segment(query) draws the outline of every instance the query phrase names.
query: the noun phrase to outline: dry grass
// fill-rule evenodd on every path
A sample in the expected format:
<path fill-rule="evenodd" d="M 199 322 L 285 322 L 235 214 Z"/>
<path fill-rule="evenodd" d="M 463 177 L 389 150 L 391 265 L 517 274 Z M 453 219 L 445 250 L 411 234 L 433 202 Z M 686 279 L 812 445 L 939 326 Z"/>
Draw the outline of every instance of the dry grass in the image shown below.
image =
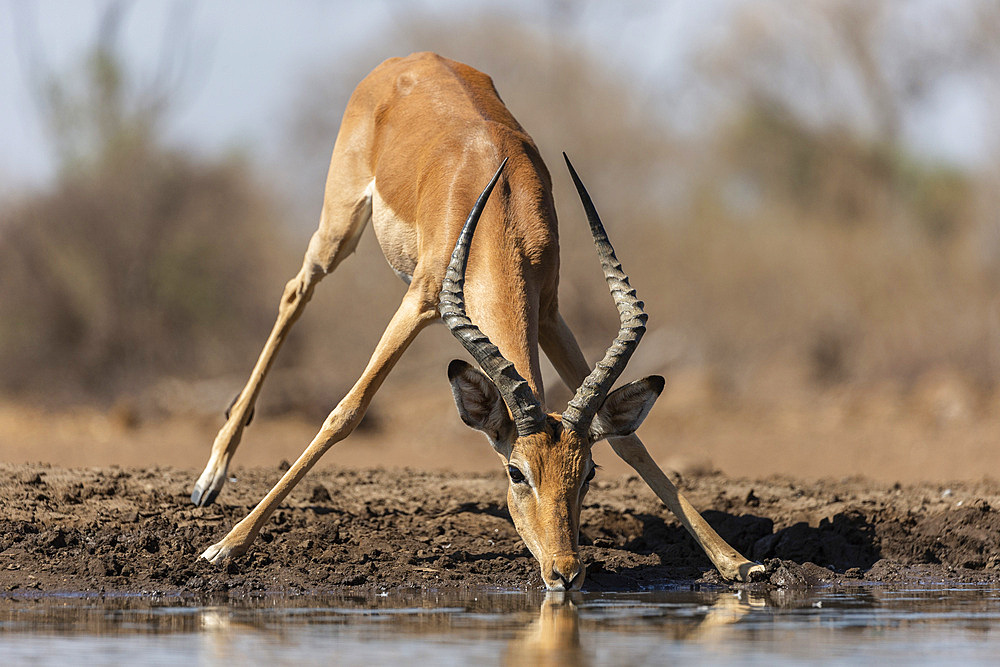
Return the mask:
<path fill-rule="evenodd" d="M 568 150 L 593 194 L 626 267 L 651 316 L 649 332 L 628 373 L 700 374 L 728 401 L 786 401 L 807 393 L 896 386 L 905 395 L 933 375 L 957 376 L 980 396 L 990 396 L 999 369 L 996 285 L 1000 274 L 995 175 L 964 172 L 916 160 L 896 147 L 871 144 L 846 132 L 809 129 L 775 108 L 748 109 L 726 130 L 692 145 L 676 139 L 636 91 L 572 45 L 545 44 L 535 32 L 498 19 L 475 28 L 409 23 L 394 48 L 435 48 L 490 72 L 507 103 L 535 138 L 552 169 L 561 218 L 562 308 L 590 358 L 598 357 L 616 330 L 616 316 L 603 284 L 576 198 L 560 163 L 559 150 Z M 126 390 L 146 391 L 164 376 L 196 380 L 224 376 L 236 391 L 265 337 L 284 281 L 291 277 L 308 238 L 307 224 L 282 233 L 272 224 L 276 202 L 244 164 L 201 160 L 165 149 L 154 141 L 92 161 L 87 170 L 69 172 L 49 191 L 27 195 L 4 211 L 0 237 L 0 355 L 6 392 L 110 400 Z M 372 234 L 366 233 L 356 255 L 323 283 L 277 366 L 312 378 L 301 402 L 311 415 L 331 406 L 360 372 L 404 289 L 384 263 Z M 315 166 L 316 199 L 345 96 L 360 75 L 382 58 L 359 56 L 348 81 L 344 66 L 315 95 L 297 125 L 302 161 Z M 440 329 L 423 334 L 390 381 L 413 392 L 443 388 L 444 365 L 460 348 Z M 490 47 L 493 34 L 504 34 L 504 49 Z M 554 389 L 548 397 L 555 406 L 566 394 Z M 530 55 L 545 53 L 544 69 Z"/>

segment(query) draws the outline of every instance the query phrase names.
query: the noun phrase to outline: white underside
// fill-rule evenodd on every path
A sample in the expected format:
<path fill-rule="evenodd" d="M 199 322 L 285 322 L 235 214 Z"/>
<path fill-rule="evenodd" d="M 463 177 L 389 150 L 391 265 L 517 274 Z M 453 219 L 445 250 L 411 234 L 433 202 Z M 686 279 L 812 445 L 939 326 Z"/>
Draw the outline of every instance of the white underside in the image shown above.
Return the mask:
<path fill-rule="evenodd" d="M 397 276 L 407 284 L 411 282 L 416 267 L 418 246 L 416 229 L 410 223 L 404 220 L 391 209 L 381 196 L 374 182 L 368 187 L 372 193 L 372 226 L 387 261 Z"/>

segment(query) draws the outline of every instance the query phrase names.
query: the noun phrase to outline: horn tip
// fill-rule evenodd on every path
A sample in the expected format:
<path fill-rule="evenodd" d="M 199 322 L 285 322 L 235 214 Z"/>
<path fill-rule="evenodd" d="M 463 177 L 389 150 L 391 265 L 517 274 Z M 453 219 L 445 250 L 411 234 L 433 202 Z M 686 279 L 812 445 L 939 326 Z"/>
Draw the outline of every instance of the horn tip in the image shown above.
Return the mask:
<path fill-rule="evenodd" d="M 575 181 L 576 176 L 576 172 L 566 152 L 563 152 L 562 154 L 565 162 L 571 174 Z"/>

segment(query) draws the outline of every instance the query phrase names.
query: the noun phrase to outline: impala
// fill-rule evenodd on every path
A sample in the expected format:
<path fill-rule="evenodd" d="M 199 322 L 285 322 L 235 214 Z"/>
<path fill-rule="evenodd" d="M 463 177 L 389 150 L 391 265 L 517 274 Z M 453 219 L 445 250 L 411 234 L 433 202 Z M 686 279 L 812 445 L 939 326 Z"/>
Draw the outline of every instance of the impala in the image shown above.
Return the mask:
<path fill-rule="evenodd" d="M 578 545 L 581 505 L 594 472 L 591 445 L 607 437 L 614 451 L 634 468 L 691 533 L 726 579 L 747 580 L 764 569 L 730 547 L 677 491 L 634 433 L 663 387 L 663 378 L 652 376 L 609 392 L 643 333 L 646 317 L 618 262 L 591 200 L 571 165 L 569 169 L 582 199 L 608 284 L 621 316 L 621 331 L 593 372 L 559 311 L 557 295 L 559 262 L 556 218 L 549 175 L 533 141 L 505 107 L 487 74 L 427 52 L 384 61 L 358 85 L 347 105 L 332 155 L 319 227 L 311 239 L 300 271 L 285 287 L 275 324 L 245 387 L 234 400 L 191 497 L 196 506 L 215 500 L 275 355 L 321 279 L 353 251 L 366 224 L 371 221 L 387 262 L 409 286 L 360 378 L 329 415 L 315 438 L 260 503 L 203 557 L 214 563 L 245 553 L 277 506 L 331 446 L 349 435 L 359 423 L 381 383 L 418 333 L 440 316 L 483 369 L 483 373 L 462 361 L 453 361 L 447 370 L 461 419 L 485 434 L 504 464 L 509 480 L 507 502 L 515 527 L 538 562 L 547 589 L 579 589 L 585 576 Z M 539 345 L 575 395 L 561 415 L 546 412 L 539 361 Z"/>

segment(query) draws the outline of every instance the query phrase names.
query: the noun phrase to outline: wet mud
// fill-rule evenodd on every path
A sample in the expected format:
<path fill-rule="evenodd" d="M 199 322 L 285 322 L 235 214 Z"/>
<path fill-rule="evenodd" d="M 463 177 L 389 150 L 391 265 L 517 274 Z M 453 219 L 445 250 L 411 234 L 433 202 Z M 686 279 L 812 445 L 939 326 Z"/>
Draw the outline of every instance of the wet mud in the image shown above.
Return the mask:
<path fill-rule="evenodd" d="M 197 594 L 317 593 L 354 587 L 370 591 L 407 588 L 540 588 L 538 568 L 512 526 L 505 505 L 505 480 L 499 473 L 486 475 L 382 470 L 320 471 L 307 477 L 282 505 L 246 555 L 215 566 L 197 556 L 243 518 L 281 474 L 279 469 L 238 470 L 213 507 L 195 508 L 188 500 L 196 472 L 165 468 L 110 468 L 68 469 L 51 466 L 0 464 L 0 592 L 17 595 L 49 592 Z M 677 480 L 680 487 L 724 538 L 744 554 L 767 565 L 766 582 L 750 586 L 793 588 L 833 583 L 1000 582 L 1000 483 L 889 485 L 856 478 L 808 482 L 785 478 L 750 480 L 707 474 Z M 637 477 L 595 480 L 583 510 L 582 551 L 588 567 L 586 590 L 637 590 L 660 587 L 726 585 L 691 538 Z"/>

